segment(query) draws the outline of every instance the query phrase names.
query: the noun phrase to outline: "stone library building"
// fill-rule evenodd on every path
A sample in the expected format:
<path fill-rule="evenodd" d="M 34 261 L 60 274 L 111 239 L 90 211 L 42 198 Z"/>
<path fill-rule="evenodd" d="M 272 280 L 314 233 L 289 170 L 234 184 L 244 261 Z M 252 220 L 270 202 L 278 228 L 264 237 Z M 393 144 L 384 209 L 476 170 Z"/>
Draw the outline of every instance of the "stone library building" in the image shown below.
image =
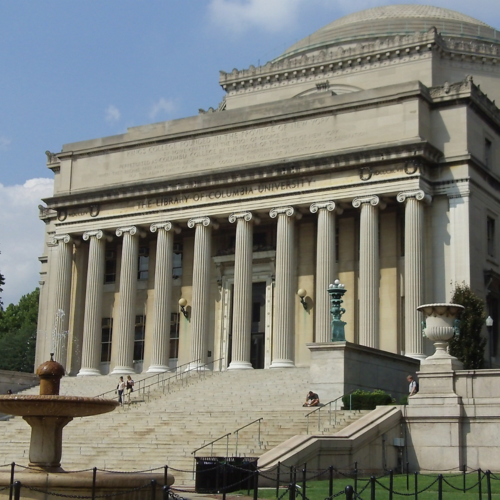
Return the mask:
<path fill-rule="evenodd" d="M 39 208 L 46 230 L 42 257 L 36 367 L 52 352 L 70 376 L 164 372 L 183 365 L 213 370 L 290 368 L 310 365 L 309 343 L 331 342 L 329 287 L 337 278 L 346 288 L 343 302 L 346 341 L 421 360 L 435 351 L 423 334 L 418 305 L 449 301 L 456 283 L 466 283 L 483 299 L 494 322 L 490 345 L 492 365 L 499 367 L 497 336 L 500 288 L 500 112 L 494 100 L 500 102 L 500 33 L 485 23 L 455 11 L 423 5 L 392 5 L 365 10 L 336 20 L 297 43 L 266 65 L 219 73 L 225 96 L 219 106 L 191 117 L 130 128 L 125 134 L 65 144 L 60 153 L 47 152 L 47 165 L 55 178 L 54 193 Z"/>

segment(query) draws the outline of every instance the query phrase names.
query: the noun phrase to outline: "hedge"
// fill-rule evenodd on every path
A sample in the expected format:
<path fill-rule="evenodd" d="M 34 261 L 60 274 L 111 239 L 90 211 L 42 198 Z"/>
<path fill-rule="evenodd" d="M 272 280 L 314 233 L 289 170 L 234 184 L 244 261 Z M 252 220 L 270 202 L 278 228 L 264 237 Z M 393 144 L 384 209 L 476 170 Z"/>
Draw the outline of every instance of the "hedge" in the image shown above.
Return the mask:
<path fill-rule="evenodd" d="M 344 408 L 346 409 L 361 410 L 370 410 L 375 409 L 376 406 L 389 405 L 393 403 L 392 396 L 380 390 L 376 390 L 372 392 L 357 390 L 350 394 L 344 395 L 342 399 Z M 352 406 L 350 409 L 350 401 L 352 401 Z"/>

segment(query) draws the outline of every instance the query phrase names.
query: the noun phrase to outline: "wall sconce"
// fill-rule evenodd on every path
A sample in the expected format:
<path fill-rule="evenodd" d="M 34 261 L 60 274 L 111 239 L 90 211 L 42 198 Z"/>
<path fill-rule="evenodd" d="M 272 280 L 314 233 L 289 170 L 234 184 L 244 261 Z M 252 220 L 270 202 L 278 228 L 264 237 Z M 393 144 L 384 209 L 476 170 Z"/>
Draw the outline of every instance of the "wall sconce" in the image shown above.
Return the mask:
<path fill-rule="evenodd" d="M 185 298 L 181 298 L 178 303 L 181 309 L 181 311 L 185 318 L 188 318 L 188 311 L 184 308 L 186 307 L 188 303 L 186 299 Z"/>
<path fill-rule="evenodd" d="M 297 295 L 299 296 L 301 303 L 303 306 L 306 311 L 307 309 L 307 303 L 304 298 L 306 297 L 307 293 L 307 291 L 306 290 L 301 288 L 297 291 Z"/>

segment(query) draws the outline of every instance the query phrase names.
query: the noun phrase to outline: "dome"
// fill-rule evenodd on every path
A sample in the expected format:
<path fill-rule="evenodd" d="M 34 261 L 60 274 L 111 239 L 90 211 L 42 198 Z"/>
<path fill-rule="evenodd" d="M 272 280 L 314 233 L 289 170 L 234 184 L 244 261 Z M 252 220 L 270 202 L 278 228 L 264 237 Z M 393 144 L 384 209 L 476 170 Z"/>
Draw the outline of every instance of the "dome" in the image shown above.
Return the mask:
<path fill-rule="evenodd" d="M 406 35 L 418 32 L 425 32 L 434 27 L 443 35 L 462 36 L 468 38 L 491 39 L 500 41 L 500 34 L 493 28 L 481 21 L 455 11 L 443 8 L 425 5 L 389 5 L 387 6 L 377 7 L 354 13 L 341 18 L 325 26 L 306 38 L 294 44 L 281 55 L 277 60 L 302 52 L 317 49 L 340 41 L 362 39 L 394 35 Z"/>

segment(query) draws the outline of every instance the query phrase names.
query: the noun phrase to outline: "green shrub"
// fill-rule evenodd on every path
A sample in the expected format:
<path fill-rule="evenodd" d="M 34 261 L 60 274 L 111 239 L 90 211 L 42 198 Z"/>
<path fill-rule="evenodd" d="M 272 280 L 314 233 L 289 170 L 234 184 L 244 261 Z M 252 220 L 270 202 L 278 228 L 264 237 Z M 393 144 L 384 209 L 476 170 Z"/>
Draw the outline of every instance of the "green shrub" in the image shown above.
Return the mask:
<path fill-rule="evenodd" d="M 342 399 L 344 408 L 348 409 L 359 410 L 370 410 L 375 409 L 376 406 L 389 405 L 393 403 L 392 396 L 381 390 L 375 390 L 372 392 L 360 390 L 356 390 L 350 395 L 344 395 Z M 352 402 L 352 407 L 350 408 L 350 402 Z"/>

